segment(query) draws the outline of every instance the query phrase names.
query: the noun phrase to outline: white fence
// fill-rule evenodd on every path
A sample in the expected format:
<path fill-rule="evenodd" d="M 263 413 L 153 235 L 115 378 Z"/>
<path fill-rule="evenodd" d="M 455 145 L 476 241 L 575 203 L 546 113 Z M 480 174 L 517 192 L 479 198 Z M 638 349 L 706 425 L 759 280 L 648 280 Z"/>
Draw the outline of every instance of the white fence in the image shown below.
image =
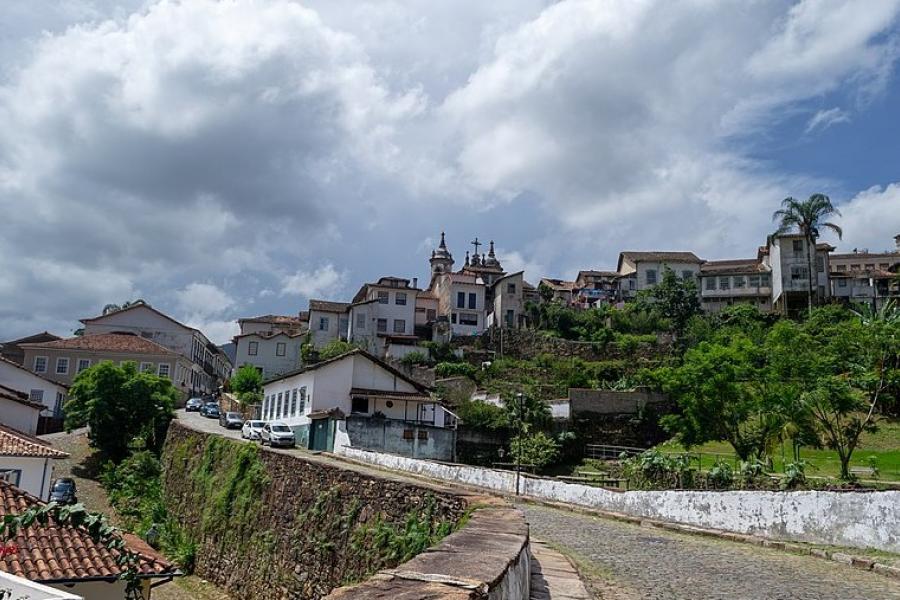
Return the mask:
<path fill-rule="evenodd" d="M 751 491 L 639 491 L 619 492 L 583 485 L 527 476 L 522 474 L 519 491 L 525 496 L 624 514 L 740 533 L 761 535 L 775 539 L 875 549 L 900 553 L 900 492 L 836 492 L 814 491 L 779 492 Z M 335 451 L 354 460 L 449 482 L 478 487 L 506 494 L 515 494 L 516 473 L 463 465 L 438 463 L 351 448 L 343 448 Z"/>

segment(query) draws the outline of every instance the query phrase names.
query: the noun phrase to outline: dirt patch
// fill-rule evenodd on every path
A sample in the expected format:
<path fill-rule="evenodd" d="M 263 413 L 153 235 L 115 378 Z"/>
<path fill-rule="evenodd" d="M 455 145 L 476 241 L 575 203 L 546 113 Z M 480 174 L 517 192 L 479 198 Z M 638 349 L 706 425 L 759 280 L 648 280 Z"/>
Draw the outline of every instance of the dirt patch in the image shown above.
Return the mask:
<path fill-rule="evenodd" d="M 102 461 L 98 452 L 89 446 L 86 430 L 76 430 L 69 434 L 61 433 L 42 437 L 55 448 L 70 454 L 69 458 L 54 461 L 53 478 L 70 477 L 76 482 L 78 500 L 90 511 L 103 513 L 109 517 L 113 524 L 118 524 L 115 513 L 108 501 L 105 491 L 100 484 L 99 477 L 102 466 Z"/>

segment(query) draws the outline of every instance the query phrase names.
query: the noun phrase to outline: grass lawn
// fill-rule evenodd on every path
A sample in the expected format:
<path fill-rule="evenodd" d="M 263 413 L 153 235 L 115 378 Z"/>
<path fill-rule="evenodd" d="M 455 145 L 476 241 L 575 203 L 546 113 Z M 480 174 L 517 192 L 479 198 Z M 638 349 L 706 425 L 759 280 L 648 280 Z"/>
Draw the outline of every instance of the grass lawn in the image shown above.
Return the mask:
<path fill-rule="evenodd" d="M 850 466 L 870 467 L 869 457 L 873 457 L 879 471 L 878 480 L 900 482 L 900 421 L 881 420 L 877 432 L 863 434 L 861 441 L 851 458 Z M 821 450 L 803 447 L 800 452 L 801 457 L 807 464 L 807 477 L 838 477 L 840 472 L 840 462 L 835 451 L 825 449 Z M 730 461 L 736 460 L 731 446 L 723 442 L 712 442 L 692 448 L 691 452 L 703 453 L 701 466 L 704 470 L 711 466 L 717 454 Z M 659 446 L 660 450 L 670 452 L 683 452 L 684 448 L 673 442 L 667 442 Z M 775 470 L 779 472 L 783 471 L 782 457 L 780 451 L 774 456 Z M 792 461 L 791 446 L 786 443 L 784 453 L 788 463 Z"/>

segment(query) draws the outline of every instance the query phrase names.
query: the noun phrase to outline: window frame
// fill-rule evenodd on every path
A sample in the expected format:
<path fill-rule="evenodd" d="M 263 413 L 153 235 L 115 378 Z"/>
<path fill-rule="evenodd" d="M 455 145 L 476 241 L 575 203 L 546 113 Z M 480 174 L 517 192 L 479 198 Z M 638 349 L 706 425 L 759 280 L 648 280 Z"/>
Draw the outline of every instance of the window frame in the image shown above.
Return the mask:
<path fill-rule="evenodd" d="M 389 304 L 390 300 L 390 293 L 387 291 L 376 291 L 376 297 L 378 304 Z"/>
<path fill-rule="evenodd" d="M 276 357 L 286 357 L 286 342 L 276 342 L 276 354 L 275 352 Z"/>
<path fill-rule="evenodd" d="M 159 363 L 157 366 L 157 375 L 160 377 L 166 377 L 166 378 L 170 377 L 171 371 L 171 363 Z M 165 374 L 162 372 L 165 366 Z"/>
<path fill-rule="evenodd" d="M 395 292 L 395 305 L 400 305 L 404 306 L 407 305 L 407 292 Z"/>
<path fill-rule="evenodd" d="M 35 356 L 33 363 L 33 373 L 47 373 L 49 365 L 49 360 L 48 356 Z M 43 361 L 43 369 L 38 369 L 38 365 L 39 361 Z"/>
<path fill-rule="evenodd" d="M 473 292 L 468 292 L 468 310 L 477 310 L 477 293 Z"/>
<path fill-rule="evenodd" d="M 378 318 L 376 322 L 376 333 L 387 333 L 387 326 L 388 320 L 385 318 Z"/>
<path fill-rule="evenodd" d="M 55 374 L 58 375 L 67 375 L 69 371 L 69 367 L 70 361 L 69 357 L 56 357 Z M 64 370 L 60 370 L 61 365 L 64 365 Z"/>
<path fill-rule="evenodd" d="M 466 292 L 462 291 L 457 291 L 457 297 L 456 308 L 460 308 L 465 309 L 466 301 Z"/>
<path fill-rule="evenodd" d="M 407 320 L 403 319 L 393 319 L 393 333 L 404 334 L 406 330 L 405 325 Z M 399 329 L 397 328 L 399 324 Z"/>
<path fill-rule="evenodd" d="M 259 343 L 258 341 L 248 341 L 248 356 L 258 356 Z"/>
<path fill-rule="evenodd" d="M 319 324 L 318 331 L 328 331 L 330 327 L 330 317 L 324 316 L 319 318 Z"/>
<path fill-rule="evenodd" d="M 657 269 L 647 269 L 645 272 L 645 283 L 648 285 L 656 285 L 658 281 L 657 273 Z"/>
<path fill-rule="evenodd" d="M 88 358 L 78 358 L 76 365 L 76 374 L 80 373 L 88 369 L 92 366 L 92 359 Z M 87 362 L 87 366 L 82 368 L 82 363 Z"/>

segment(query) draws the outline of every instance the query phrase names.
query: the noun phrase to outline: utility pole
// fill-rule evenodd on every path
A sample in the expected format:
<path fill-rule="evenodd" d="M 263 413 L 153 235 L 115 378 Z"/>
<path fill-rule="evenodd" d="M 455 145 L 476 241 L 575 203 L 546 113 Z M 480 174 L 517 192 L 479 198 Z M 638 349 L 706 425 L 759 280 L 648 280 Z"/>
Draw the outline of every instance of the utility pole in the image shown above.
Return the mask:
<path fill-rule="evenodd" d="M 520 392 L 516 396 L 517 400 L 519 428 L 518 442 L 516 456 L 516 487 L 515 494 L 516 496 L 520 495 L 520 484 L 521 456 L 523 439 L 524 419 L 523 411 L 524 401 L 524 394 Z"/>

